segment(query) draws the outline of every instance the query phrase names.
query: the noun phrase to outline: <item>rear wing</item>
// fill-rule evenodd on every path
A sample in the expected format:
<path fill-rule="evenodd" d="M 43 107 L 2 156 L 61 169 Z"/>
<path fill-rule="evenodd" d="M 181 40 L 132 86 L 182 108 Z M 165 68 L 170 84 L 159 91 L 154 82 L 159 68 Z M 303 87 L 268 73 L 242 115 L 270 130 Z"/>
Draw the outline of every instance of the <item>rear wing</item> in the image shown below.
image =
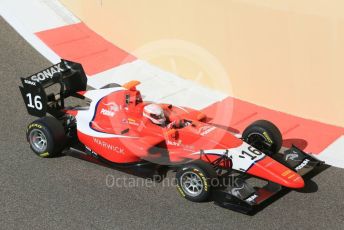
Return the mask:
<path fill-rule="evenodd" d="M 31 115 L 39 117 L 43 117 L 48 113 L 56 117 L 63 115 L 64 104 L 64 99 L 71 96 L 78 97 L 77 92 L 86 90 L 87 84 L 87 77 L 81 64 L 66 60 L 61 59 L 61 62 L 30 76 L 25 78 L 21 78 L 22 86 L 19 86 L 20 90 L 28 112 Z M 58 93 L 47 93 L 46 89 L 56 84 L 60 87 Z"/>

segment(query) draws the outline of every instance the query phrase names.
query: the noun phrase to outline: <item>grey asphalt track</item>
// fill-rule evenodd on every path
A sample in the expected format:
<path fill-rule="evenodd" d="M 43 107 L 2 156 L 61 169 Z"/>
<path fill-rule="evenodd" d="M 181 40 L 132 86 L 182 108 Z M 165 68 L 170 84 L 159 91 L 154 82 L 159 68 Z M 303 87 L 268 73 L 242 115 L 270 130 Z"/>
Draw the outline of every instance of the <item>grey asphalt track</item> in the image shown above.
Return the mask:
<path fill-rule="evenodd" d="M 18 87 L 20 82 L 18 77 L 30 75 L 50 65 L 50 63 L 22 39 L 4 20 L 0 17 L 0 95 L 1 101 L 0 142 L 0 229 L 344 229 L 344 170 L 331 167 L 314 177 L 306 190 L 302 192 L 292 191 L 279 199 L 254 216 L 248 216 L 220 208 L 211 203 L 192 203 L 181 198 L 174 187 L 167 187 L 160 183 L 152 186 L 141 186 L 133 187 L 129 182 L 137 177 L 115 170 L 67 156 L 51 159 L 40 159 L 32 153 L 25 139 L 25 133 L 26 125 L 34 119 L 27 114 Z M 122 187 L 111 186 L 114 178 L 122 178 L 118 181 Z M 124 179 L 131 188 L 123 188 Z"/>

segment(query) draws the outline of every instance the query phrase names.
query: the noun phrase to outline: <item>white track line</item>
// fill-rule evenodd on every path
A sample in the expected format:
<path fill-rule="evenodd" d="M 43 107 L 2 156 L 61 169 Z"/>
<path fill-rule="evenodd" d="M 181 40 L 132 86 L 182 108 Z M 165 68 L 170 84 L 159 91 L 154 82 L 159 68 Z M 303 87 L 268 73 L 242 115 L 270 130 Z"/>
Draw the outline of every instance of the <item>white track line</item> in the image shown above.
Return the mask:
<path fill-rule="evenodd" d="M 35 35 L 34 33 L 41 31 L 76 23 L 81 22 L 67 10 L 56 0 L 42 1 L 44 0 L 0 0 L 0 13 L 3 18 L 25 39 L 39 52 L 51 62 L 56 63 L 60 61 L 60 57 L 56 54 Z"/>
<path fill-rule="evenodd" d="M 326 164 L 341 168 L 344 168 L 344 136 L 341 136 L 318 155 L 316 155 L 317 158 L 323 161 L 325 161 Z"/>
<path fill-rule="evenodd" d="M 142 83 L 138 87 L 141 91 L 145 100 L 163 103 L 170 103 L 182 106 L 188 106 L 197 109 L 202 109 L 210 105 L 227 97 L 227 95 L 204 87 L 188 80 L 183 79 L 171 73 L 162 70 L 142 60 L 137 60 L 95 75 L 88 79 L 88 84 L 94 88 L 100 88 L 110 83 L 114 83 L 123 84 L 131 80 L 138 80 Z"/>
<path fill-rule="evenodd" d="M 2 13 L 7 20 L 7 14 L 13 15 L 14 18 L 24 26 L 25 26 L 27 30 L 34 33 L 45 30 L 72 24 L 79 22 L 81 21 L 78 19 L 61 5 L 58 0 L 0 0 L 0 11 L 2 16 Z"/>

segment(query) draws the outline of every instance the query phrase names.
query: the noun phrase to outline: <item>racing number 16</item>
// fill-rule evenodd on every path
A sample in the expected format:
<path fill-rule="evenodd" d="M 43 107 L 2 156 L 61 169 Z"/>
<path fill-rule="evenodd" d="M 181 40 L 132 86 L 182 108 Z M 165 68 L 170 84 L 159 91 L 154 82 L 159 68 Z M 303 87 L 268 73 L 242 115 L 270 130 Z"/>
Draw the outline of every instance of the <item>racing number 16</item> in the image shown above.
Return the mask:
<path fill-rule="evenodd" d="M 244 151 L 243 149 L 242 154 L 249 157 L 250 157 L 252 161 L 258 157 L 258 156 L 262 155 L 262 152 L 257 149 L 253 148 L 255 147 L 249 146 L 248 149 L 250 151 Z"/>
<path fill-rule="evenodd" d="M 31 93 L 27 93 L 26 96 L 28 98 L 28 102 L 27 106 L 31 108 L 37 109 L 38 110 L 42 110 L 43 106 L 41 100 L 41 96 L 37 95 L 32 98 L 32 94 Z"/>

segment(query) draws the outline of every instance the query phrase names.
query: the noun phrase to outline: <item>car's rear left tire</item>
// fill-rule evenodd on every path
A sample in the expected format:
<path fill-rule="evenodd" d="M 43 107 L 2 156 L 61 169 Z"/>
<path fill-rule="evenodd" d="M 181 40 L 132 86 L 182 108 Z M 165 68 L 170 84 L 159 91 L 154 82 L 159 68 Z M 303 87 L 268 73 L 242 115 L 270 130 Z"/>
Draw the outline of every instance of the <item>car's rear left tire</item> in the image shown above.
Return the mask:
<path fill-rule="evenodd" d="M 56 118 L 50 117 L 43 117 L 35 121 L 28 125 L 27 134 L 27 139 L 33 152 L 37 155 L 44 158 L 53 157 L 59 156 L 66 146 L 67 142 L 67 139 L 63 125 Z"/>
<path fill-rule="evenodd" d="M 177 184 L 177 188 L 180 194 L 185 198 L 191 201 L 196 202 L 202 202 L 208 200 L 211 194 L 213 188 L 212 184 L 214 184 L 213 180 L 217 178 L 216 170 L 210 164 L 205 162 L 201 160 L 196 160 L 179 168 L 176 174 Z"/>

